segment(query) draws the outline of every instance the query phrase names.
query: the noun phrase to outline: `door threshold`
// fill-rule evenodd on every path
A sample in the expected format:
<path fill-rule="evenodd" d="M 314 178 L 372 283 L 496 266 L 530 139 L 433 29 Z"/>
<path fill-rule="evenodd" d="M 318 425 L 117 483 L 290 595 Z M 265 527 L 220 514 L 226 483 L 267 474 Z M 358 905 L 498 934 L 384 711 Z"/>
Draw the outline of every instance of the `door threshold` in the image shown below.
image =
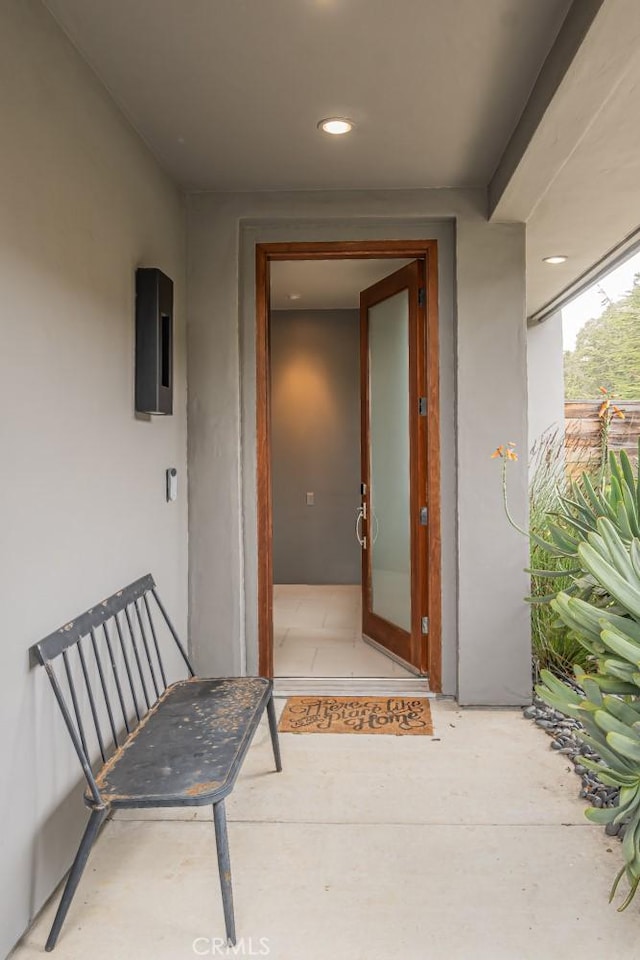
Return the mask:
<path fill-rule="evenodd" d="M 415 678 L 323 677 L 277 677 L 273 679 L 275 697 L 304 696 L 415 696 L 435 698 L 435 693 L 430 691 L 428 677 Z"/>

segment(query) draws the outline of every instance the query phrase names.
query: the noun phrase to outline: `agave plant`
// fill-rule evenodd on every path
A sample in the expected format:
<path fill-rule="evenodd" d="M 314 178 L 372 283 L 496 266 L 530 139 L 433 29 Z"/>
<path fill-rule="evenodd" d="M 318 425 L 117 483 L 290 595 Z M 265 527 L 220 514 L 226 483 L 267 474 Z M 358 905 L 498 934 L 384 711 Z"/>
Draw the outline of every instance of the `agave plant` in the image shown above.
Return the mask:
<path fill-rule="evenodd" d="M 581 560 L 579 549 L 588 539 L 591 534 L 597 534 L 597 526 L 600 518 L 607 518 L 626 545 L 634 538 L 640 538 L 640 476 L 636 476 L 629 457 L 624 450 L 617 457 L 613 452 L 609 452 L 609 481 L 595 485 L 587 473 L 583 473 L 579 481 L 572 480 L 568 486 L 568 493 L 557 490 L 557 510 L 549 513 L 546 528 L 549 539 L 542 537 L 534 531 L 524 531 L 513 518 L 509 508 L 507 492 L 507 470 L 509 462 L 518 459 L 512 444 L 496 448 L 491 457 L 502 459 L 502 477 L 503 499 L 507 519 L 516 530 L 529 538 L 530 542 L 552 558 L 573 562 L 568 567 L 566 563 L 559 569 L 528 569 L 528 573 L 539 579 L 547 578 L 551 585 L 554 579 L 571 577 L 573 583 L 566 589 L 567 593 L 589 599 L 604 607 L 610 599 L 597 577 L 586 570 Z M 547 603 L 555 597 L 556 591 L 527 598 L 532 603 Z M 638 457 L 640 462 L 640 440 L 638 441 Z"/>
<path fill-rule="evenodd" d="M 600 756 L 600 762 L 582 758 L 581 763 L 596 771 L 602 782 L 620 788 L 618 807 L 603 809 L 589 809 L 585 815 L 595 823 L 626 823 L 623 847 L 624 865 L 615 879 L 611 893 L 612 900 L 621 878 L 626 875 L 630 891 L 619 909 L 623 909 L 631 902 L 640 884 L 640 538 L 626 535 L 634 516 L 638 515 L 637 498 L 632 512 L 621 488 L 620 502 L 631 515 L 622 523 L 617 510 L 617 526 L 609 514 L 600 518 L 575 549 L 579 564 L 610 599 L 605 607 L 562 592 L 550 603 L 554 611 L 590 654 L 592 666 L 591 673 L 576 667 L 576 680 L 582 693 L 545 670 L 536 691 L 548 704 L 581 722 L 584 729 L 582 737 Z"/>
<path fill-rule="evenodd" d="M 611 901 L 624 875 L 630 890 L 618 910 L 626 909 L 640 887 L 640 477 L 635 473 L 627 453 L 609 454 L 609 480 L 603 472 L 596 486 L 585 473 L 579 482 L 570 482 L 567 495 L 558 490 L 556 511 L 548 515 L 547 538 L 522 530 L 510 515 L 507 499 L 506 473 L 508 462 L 517 458 L 511 445 L 498 448 L 492 456 L 503 459 L 503 496 L 507 519 L 517 530 L 529 536 L 532 543 L 555 561 L 556 569 L 529 569 L 531 576 L 552 581 L 569 576 L 572 582 L 564 591 L 528 598 L 535 603 L 548 603 L 571 638 L 576 640 L 586 652 L 586 667 L 574 665 L 575 684 L 564 682 L 548 670 L 541 671 L 541 683 L 535 687 L 539 696 L 555 709 L 582 722 L 582 739 L 599 755 L 599 760 L 582 757 L 581 764 L 595 771 L 605 784 L 619 788 L 618 805 L 612 808 L 589 808 L 585 815 L 595 823 L 624 823 L 623 864 L 612 885 Z"/>
<path fill-rule="evenodd" d="M 535 536 L 535 542 L 553 556 L 570 557 L 580 561 L 579 548 L 593 534 L 597 533 L 598 522 L 602 518 L 607 518 L 625 544 L 640 536 L 640 477 L 635 476 L 630 459 L 625 451 L 621 451 L 618 458 L 613 452 L 609 454 L 609 483 L 596 490 L 588 474 L 583 474 L 579 482 L 574 480 L 570 484 L 570 496 L 558 495 L 559 510 L 553 515 L 558 522 L 550 521 L 547 526 L 551 541 Z M 575 574 L 581 573 L 581 564 L 577 561 Z"/>

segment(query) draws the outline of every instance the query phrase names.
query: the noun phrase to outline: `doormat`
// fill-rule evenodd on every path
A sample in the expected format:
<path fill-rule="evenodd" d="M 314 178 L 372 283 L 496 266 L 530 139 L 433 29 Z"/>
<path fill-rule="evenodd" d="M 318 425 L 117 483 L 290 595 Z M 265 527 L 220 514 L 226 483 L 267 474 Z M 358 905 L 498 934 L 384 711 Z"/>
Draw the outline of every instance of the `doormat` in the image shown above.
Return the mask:
<path fill-rule="evenodd" d="M 390 735 L 433 735 L 433 729 L 429 700 L 424 698 L 380 697 L 289 697 L 279 721 L 279 731 L 285 733 L 385 734 Z"/>

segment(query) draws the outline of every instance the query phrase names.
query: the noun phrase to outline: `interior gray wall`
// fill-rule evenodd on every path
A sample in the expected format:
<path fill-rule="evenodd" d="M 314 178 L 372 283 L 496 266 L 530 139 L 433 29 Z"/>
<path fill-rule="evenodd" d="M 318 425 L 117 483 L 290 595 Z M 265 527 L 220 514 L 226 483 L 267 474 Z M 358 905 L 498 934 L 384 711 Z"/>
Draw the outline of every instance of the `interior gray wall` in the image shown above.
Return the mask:
<path fill-rule="evenodd" d="M 528 380 L 528 396 L 529 442 L 532 447 L 545 431 L 564 430 L 564 372 L 562 318 L 560 310 L 543 322 L 530 324 L 527 331 L 528 347 L 527 366 Z"/>
<path fill-rule="evenodd" d="M 439 240 L 441 445 L 442 455 L 443 691 L 458 695 L 464 704 L 511 704 L 528 702 L 531 690 L 529 615 L 522 598 L 527 594 L 527 543 L 504 521 L 498 468 L 489 455 L 498 443 L 513 439 L 523 451 L 527 446 L 527 416 L 524 225 L 488 223 L 485 190 L 400 190 L 238 194 L 200 194 L 189 197 L 189 320 L 190 608 L 192 644 L 201 670 L 219 672 L 257 669 L 257 628 L 255 366 L 255 243 L 273 241 L 433 238 Z M 514 513 L 526 524 L 527 486 L 526 469 L 513 472 L 511 496 Z"/>
<path fill-rule="evenodd" d="M 0 450 L 4 469 L 0 562 L 2 665 L 0 673 L 0 729 L 2 738 L 0 956 L 5 956 L 69 865 L 88 817 L 79 788 L 80 770 L 43 669 L 29 669 L 28 646 L 101 598 L 151 569 L 179 629 L 186 634 L 187 578 L 185 264 L 184 203 L 96 79 L 38 0 L 7 0 L 0 6 L 0 111 L 2 134 L 0 157 L 0 280 L 2 311 Z M 172 417 L 136 420 L 133 412 L 134 272 L 137 265 L 158 266 L 175 279 L 175 412 Z M 181 487 L 178 502 L 165 503 L 164 470 L 177 466 Z"/>
<path fill-rule="evenodd" d="M 356 511 L 360 502 L 360 411 L 359 310 L 295 311 L 274 311 L 271 316 L 271 405 L 273 544 L 274 583 L 339 584 L 359 583 L 361 578 L 361 554 L 354 530 Z M 314 492 L 315 502 L 311 507 L 306 502 L 306 492 Z"/>

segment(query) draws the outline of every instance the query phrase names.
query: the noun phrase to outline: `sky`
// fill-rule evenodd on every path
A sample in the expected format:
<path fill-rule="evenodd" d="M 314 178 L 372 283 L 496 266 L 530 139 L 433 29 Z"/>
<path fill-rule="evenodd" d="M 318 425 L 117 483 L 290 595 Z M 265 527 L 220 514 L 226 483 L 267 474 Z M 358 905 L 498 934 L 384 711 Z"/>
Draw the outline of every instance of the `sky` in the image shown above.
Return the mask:
<path fill-rule="evenodd" d="M 575 350 L 577 333 L 588 320 L 599 317 L 606 307 L 605 297 L 615 302 L 623 296 L 632 288 L 634 275 L 640 272 L 640 251 L 639 251 L 594 285 L 575 298 L 568 306 L 562 309 L 563 339 L 564 350 Z"/>

